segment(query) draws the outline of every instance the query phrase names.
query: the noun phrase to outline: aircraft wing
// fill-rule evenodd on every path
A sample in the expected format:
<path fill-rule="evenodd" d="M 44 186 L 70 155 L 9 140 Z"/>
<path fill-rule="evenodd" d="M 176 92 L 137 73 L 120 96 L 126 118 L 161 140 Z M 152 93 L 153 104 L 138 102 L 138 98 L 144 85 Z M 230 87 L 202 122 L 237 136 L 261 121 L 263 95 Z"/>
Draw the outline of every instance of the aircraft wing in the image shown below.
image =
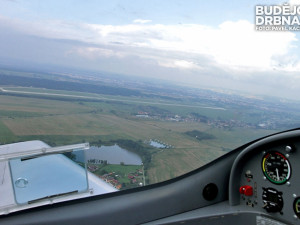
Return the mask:
<path fill-rule="evenodd" d="M 44 205 L 97 195 L 117 191 L 117 189 L 86 170 L 85 164 L 78 164 L 62 153 L 63 152 L 81 148 L 86 149 L 86 144 L 52 148 L 43 142 L 39 141 L 30 141 L 5 145 L 0 146 L 0 193 L 6 193 L 0 199 L 0 215 L 34 207 Z"/>

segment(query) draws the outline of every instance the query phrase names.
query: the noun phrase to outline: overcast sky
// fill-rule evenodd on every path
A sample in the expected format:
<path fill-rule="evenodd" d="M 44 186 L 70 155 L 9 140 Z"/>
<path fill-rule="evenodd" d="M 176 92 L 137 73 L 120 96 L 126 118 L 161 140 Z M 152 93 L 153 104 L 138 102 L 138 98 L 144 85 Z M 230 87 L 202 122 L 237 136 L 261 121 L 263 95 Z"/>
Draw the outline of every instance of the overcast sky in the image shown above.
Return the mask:
<path fill-rule="evenodd" d="M 84 1 L 74 0 L 0 0 L 0 61 L 11 64 L 20 60 L 32 65 L 45 64 L 105 71 L 137 76 L 143 76 L 169 80 L 198 87 L 213 87 L 217 89 L 229 89 L 245 91 L 255 95 L 275 95 L 288 98 L 298 99 L 300 87 L 300 32 L 261 32 L 255 31 L 255 4 L 281 4 L 285 1 L 251 0 L 221 1 L 179 0 L 159 0 L 119 1 L 111 0 L 107 1 L 91 0 Z"/>

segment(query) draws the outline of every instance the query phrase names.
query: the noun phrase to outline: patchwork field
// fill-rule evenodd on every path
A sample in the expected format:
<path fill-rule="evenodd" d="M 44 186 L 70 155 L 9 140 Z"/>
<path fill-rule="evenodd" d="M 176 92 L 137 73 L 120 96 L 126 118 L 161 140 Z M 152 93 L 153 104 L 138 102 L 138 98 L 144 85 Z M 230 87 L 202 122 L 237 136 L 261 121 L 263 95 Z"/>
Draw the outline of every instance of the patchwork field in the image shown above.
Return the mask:
<path fill-rule="evenodd" d="M 167 118 L 183 116 L 195 113 L 216 118 L 222 115 L 226 118 L 235 115 L 233 110 L 226 110 L 206 108 L 199 105 L 191 105 L 187 102 L 171 102 L 166 105 L 165 101 L 158 105 L 148 99 L 142 99 L 131 101 L 129 97 L 125 98 L 119 97 L 112 101 L 115 96 L 105 96 L 111 101 L 77 99 L 64 97 L 51 99 L 40 96 L 24 94 L 19 96 L 0 95 L 0 143 L 7 143 L 37 139 L 42 140 L 51 145 L 58 145 L 78 143 L 85 141 L 94 142 L 98 141 L 107 142 L 120 139 L 124 139 L 142 143 L 150 139 L 157 139 L 174 147 L 153 151 L 150 164 L 146 172 L 148 182 L 153 183 L 172 178 L 197 168 L 224 154 L 240 145 L 259 137 L 275 132 L 274 130 L 261 130 L 238 127 L 230 130 L 215 128 L 203 122 L 196 122 L 185 120 L 178 121 Z M 206 133 L 213 137 L 212 139 L 200 140 L 185 133 L 194 130 Z M 141 118 L 135 115 L 141 111 L 146 111 L 156 116 Z M 15 88 L 10 90 L 34 91 L 39 93 L 41 90 Z M 78 93 L 64 91 L 62 94 L 73 95 Z M 48 93 L 60 93 L 52 90 Z"/>

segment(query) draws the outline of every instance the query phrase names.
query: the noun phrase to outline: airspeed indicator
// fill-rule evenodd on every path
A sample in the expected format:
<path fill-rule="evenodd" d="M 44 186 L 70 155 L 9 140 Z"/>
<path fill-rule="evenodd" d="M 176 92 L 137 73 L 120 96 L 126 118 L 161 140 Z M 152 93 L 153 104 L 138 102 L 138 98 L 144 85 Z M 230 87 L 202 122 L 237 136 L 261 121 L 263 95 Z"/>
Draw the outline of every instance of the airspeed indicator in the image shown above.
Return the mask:
<path fill-rule="evenodd" d="M 291 175 L 291 168 L 289 162 L 286 158 L 285 156 L 278 152 L 269 152 L 264 155 L 264 156 L 262 160 L 262 169 L 264 174 L 268 180 L 275 184 L 282 184 L 286 183 L 289 179 Z"/>

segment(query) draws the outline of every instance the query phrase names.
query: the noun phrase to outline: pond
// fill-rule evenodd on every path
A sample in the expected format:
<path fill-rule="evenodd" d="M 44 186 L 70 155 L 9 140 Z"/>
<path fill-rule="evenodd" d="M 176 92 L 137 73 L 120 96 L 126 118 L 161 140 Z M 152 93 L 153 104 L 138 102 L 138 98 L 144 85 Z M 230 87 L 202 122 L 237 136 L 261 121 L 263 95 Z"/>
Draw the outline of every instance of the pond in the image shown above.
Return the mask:
<path fill-rule="evenodd" d="M 91 146 L 89 150 L 86 151 L 86 158 L 87 162 L 96 163 L 100 163 L 105 161 L 109 164 L 119 164 L 123 163 L 126 165 L 140 165 L 142 164 L 142 160 L 140 156 L 134 153 L 122 148 L 116 144 L 112 146 L 100 146 L 102 147 Z M 79 161 L 83 161 L 83 155 L 81 154 L 76 154 L 76 160 Z"/>

